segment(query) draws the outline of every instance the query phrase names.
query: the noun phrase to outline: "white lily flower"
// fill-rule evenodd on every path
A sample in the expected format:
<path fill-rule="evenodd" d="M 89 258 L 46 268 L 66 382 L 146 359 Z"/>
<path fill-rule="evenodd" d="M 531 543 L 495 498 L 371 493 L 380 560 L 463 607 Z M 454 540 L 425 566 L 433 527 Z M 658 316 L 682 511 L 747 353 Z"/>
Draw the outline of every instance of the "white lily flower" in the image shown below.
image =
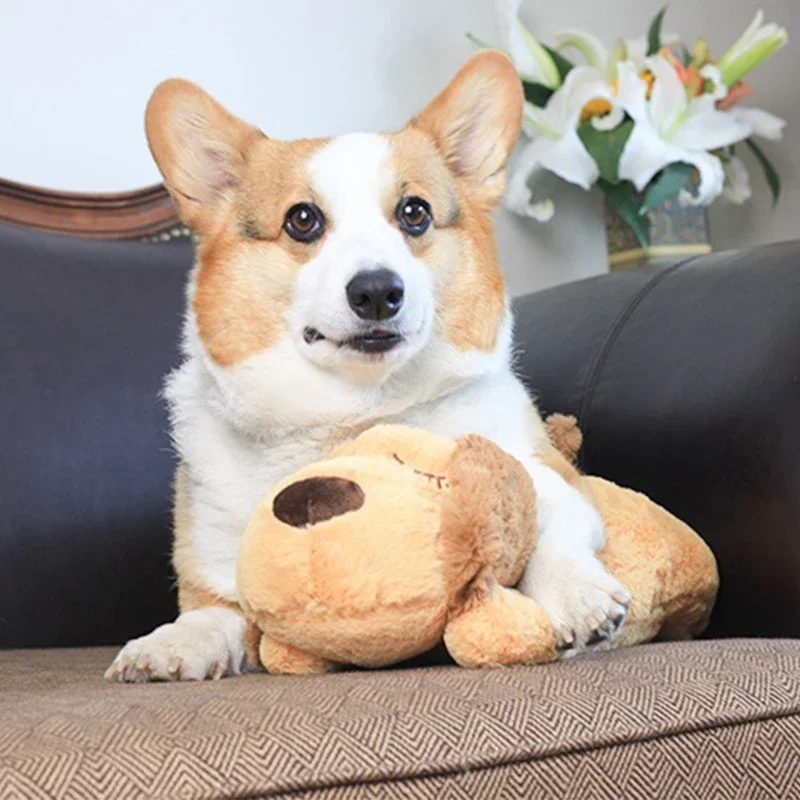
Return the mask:
<path fill-rule="evenodd" d="M 712 90 L 709 94 L 715 101 L 724 99 L 728 94 L 728 88 L 722 79 L 721 72 L 717 66 L 709 63 L 702 67 L 699 74 L 703 78 L 712 84 Z"/>
<path fill-rule="evenodd" d="M 729 202 L 738 205 L 744 204 L 752 197 L 752 191 L 749 173 L 743 161 L 737 157 L 731 157 L 725 165 L 724 171 L 725 175 L 724 181 L 723 198 Z"/>
<path fill-rule="evenodd" d="M 518 73 L 524 81 L 542 84 L 551 89 L 557 89 L 561 84 L 561 77 L 552 57 L 520 20 L 519 11 L 522 0 L 497 0 L 498 27 L 502 45 L 510 57 Z"/>
<path fill-rule="evenodd" d="M 556 32 L 554 41 L 556 50 L 560 52 L 571 49 L 575 49 L 581 52 L 586 59 L 588 65 L 598 70 L 605 71 L 608 65 L 610 57 L 608 48 L 594 35 L 577 28 L 567 28 Z"/>
<path fill-rule="evenodd" d="M 536 179 L 544 174 L 535 163 L 532 164 L 524 148 L 518 159 L 504 197 L 504 204 L 507 209 L 520 216 L 532 218 L 539 222 L 547 222 L 555 215 L 555 205 L 553 200 L 538 190 L 537 183 L 542 183 Z"/>
<path fill-rule="evenodd" d="M 730 112 L 741 121 L 751 127 L 753 135 L 772 141 L 778 141 L 782 139 L 784 127 L 788 124 L 785 120 L 764 110 L 739 106 L 735 106 Z"/>
<path fill-rule="evenodd" d="M 533 140 L 523 148 L 511 173 L 504 203 L 513 212 L 544 221 L 552 216 L 553 209 L 551 201 L 532 198 L 531 185 L 539 171 L 546 170 L 569 182 L 588 190 L 601 174 L 595 161 L 586 149 L 577 132 L 583 110 L 590 101 L 599 99 L 606 100 L 612 108 L 616 104 L 612 89 L 601 72 L 590 67 L 574 67 L 567 76 L 562 87 L 553 94 L 543 109 L 526 102 L 523 118 L 523 130 Z"/>
<path fill-rule="evenodd" d="M 560 53 L 567 50 L 574 49 L 582 53 L 590 67 L 603 71 L 611 81 L 616 77 L 616 67 L 621 61 L 630 60 L 641 68 L 647 56 L 648 40 L 644 37 L 639 37 L 621 40 L 618 47 L 614 51 L 610 51 L 596 36 L 578 28 L 566 28 L 555 33 L 555 49 Z M 667 34 L 662 36 L 662 45 L 671 46 L 678 44 L 682 40 L 678 34 Z"/>
<path fill-rule="evenodd" d="M 706 152 L 728 146 L 747 138 L 752 132 L 751 126 L 734 115 L 716 109 L 714 97 L 709 93 L 689 99 L 674 68 L 661 56 L 646 59 L 645 65 L 654 77 L 652 92 L 648 100 L 648 85 L 633 62 L 625 62 L 619 66 L 619 103 L 636 123 L 620 158 L 619 174 L 622 179 L 632 181 L 641 192 L 659 171 L 670 164 L 680 162 L 692 165 L 699 171 L 700 181 L 694 203 L 708 205 L 723 191 L 724 173 L 720 159 Z"/>
<path fill-rule="evenodd" d="M 725 84 L 729 87 L 733 86 L 744 77 L 744 75 L 770 57 L 787 43 L 788 35 L 787 30 L 773 23 L 764 25 L 764 11 L 759 8 L 751 24 L 745 32 L 723 56 L 718 63 Z"/>
<path fill-rule="evenodd" d="M 627 60 L 631 61 L 639 68 L 643 67 L 648 58 L 647 52 L 649 45 L 649 40 L 645 37 L 636 37 L 625 40 L 625 48 L 627 56 Z M 661 35 L 661 46 L 673 47 L 681 42 L 681 35 L 674 33 Z"/>

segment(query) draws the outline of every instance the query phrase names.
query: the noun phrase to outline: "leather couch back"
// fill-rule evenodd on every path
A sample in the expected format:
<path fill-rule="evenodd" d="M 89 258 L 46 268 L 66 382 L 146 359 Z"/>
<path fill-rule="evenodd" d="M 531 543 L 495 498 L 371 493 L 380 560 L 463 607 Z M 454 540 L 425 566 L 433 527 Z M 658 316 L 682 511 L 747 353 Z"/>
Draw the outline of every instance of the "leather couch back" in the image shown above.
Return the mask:
<path fill-rule="evenodd" d="M 176 608 L 170 557 L 171 478 L 174 466 L 164 405 L 159 397 L 163 376 L 177 364 L 184 281 L 192 258 L 191 245 L 87 242 L 0 226 L 0 621 L 0 647 L 118 644 L 174 617 Z M 710 542 L 720 561 L 724 587 L 711 625 L 714 635 L 800 636 L 797 608 L 800 585 L 800 244 L 791 244 L 737 254 L 719 254 L 661 273 L 645 270 L 572 284 L 522 299 L 517 303 L 520 367 L 546 411 L 576 412 L 585 433 L 584 468 L 648 493 L 691 524 Z"/>
<path fill-rule="evenodd" d="M 193 258 L 189 243 L 167 244 L 88 242 L 0 226 L 0 464 L 0 646 L 11 647 L 111 644 L 139 634 L 175 615 L 176 605 L 170 562 L 171 476 L 174 464 L 165 409 L 159 397 L 163 375 L 177 364 L 184 278 Z"/>
<path fill-rule="evenodd" d="M 708 636 L 800 636 L 800 284 L 800 241 L 733 253 L 714 254 L 663 270 L 638 270 L 575 283 L 524 298 L 517 304 L 521 367 L 538 392 L 542 409 L 576 414 L 585 436 L 582 469 L 644 492 L 695 528 L 712 547 L 720 566 L 721 589 Z"/>

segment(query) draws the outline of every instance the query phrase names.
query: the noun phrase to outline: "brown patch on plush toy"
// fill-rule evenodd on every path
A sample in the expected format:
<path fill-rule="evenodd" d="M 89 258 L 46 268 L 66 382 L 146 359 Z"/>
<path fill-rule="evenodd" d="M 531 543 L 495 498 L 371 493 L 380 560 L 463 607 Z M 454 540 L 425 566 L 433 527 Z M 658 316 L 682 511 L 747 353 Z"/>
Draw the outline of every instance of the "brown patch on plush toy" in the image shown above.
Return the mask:
<path fill-rule="evenodd" d="M 315 477 L 291 484 L 278 494 L 273 501 L 273 512 L 278 519 L 293 527 L 304 528 L 359 509 L 364 505 L 364 492 L 356 482 L 336 477 Z"/>

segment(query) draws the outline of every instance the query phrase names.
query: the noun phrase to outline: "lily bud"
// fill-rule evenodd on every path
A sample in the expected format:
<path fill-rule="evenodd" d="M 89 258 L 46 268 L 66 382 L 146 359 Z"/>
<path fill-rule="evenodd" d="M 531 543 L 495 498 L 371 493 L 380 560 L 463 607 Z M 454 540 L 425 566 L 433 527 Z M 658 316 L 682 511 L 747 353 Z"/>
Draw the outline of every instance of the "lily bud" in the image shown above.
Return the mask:
<path fill-rule="evenodd" d="M 788 34 L 786 30 L 773 23 L 763 24 L 763 11 L 759 10 L 750 26 L 740 38 L 725 54 L 718 63 L 724 84 L 731 88 L 753 69 L 768 59 L 788 42 Z"/>

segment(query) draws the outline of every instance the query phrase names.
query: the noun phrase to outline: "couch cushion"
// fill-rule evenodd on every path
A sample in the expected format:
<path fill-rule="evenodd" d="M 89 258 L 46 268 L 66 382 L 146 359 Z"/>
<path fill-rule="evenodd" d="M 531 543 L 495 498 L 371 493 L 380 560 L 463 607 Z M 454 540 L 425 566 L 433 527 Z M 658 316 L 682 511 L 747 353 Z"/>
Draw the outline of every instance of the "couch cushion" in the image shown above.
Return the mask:
<path fill-rule="evenodd" d="M 0 655 L 0 797 L 272 797 L 320 790 L 321 797 L 654 797 L 800 797 L 800 641 L 735 640 L 649 645 L 615 653 L 597 654 L 555 665 L 490 671 L 471 671 L 445 667 L 306 677 L 248 676 L 214 683 L 129 685 L 104 683 L 101 674 L 113 656 L 113 650 L 14 651 Z"/>

